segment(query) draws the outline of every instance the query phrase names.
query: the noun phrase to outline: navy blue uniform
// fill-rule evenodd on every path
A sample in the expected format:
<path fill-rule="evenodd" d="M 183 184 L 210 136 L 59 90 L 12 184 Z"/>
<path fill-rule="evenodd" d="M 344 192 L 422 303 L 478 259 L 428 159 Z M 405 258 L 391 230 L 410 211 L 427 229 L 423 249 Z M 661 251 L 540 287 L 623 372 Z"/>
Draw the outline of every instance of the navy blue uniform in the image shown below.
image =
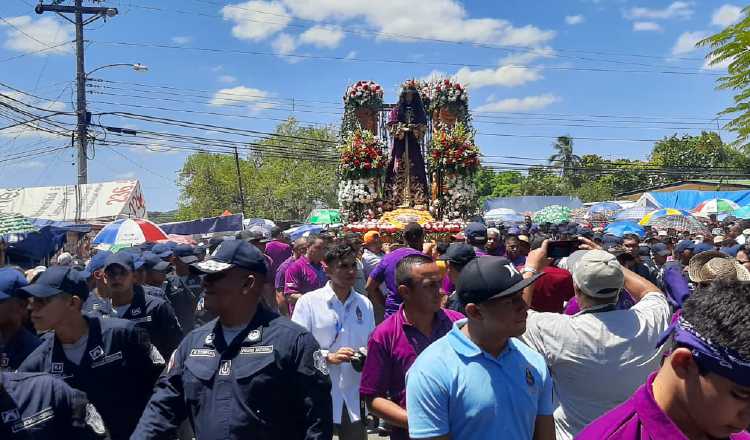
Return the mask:
<path fill-rule="evenodd" d="M 19 371 L 52 373 L 63 379 L 70 386 L 84 392 L 100 413 L 113 440 L 128 439 L 133 431 L 151 395 L 155 381 L 163 367 L 163 362 L 153 348 L 147 333 L 130 321 L 114 318 L 103 319 L 85 316 L 89 328 L 87 344 L 80 365 L 76 365 L 67 358 L 60 342 L 52 331 L 42 336 L 42 343 L 20 366 Z"/>
<path fill-rule="evenodd" d="M 72 388 L 53 376 L 39 373 L 0 373 L 0 438 L 11 440 L 39 440 L 70 439 L 81 440 L 105 438 L 105 432 L 99 416 L 93 406 L 88 404 L 85 394 Z"/>
<path fill-rule="evenodd" d="M 148 296 L 149 295 L 168 301 L 164 289 L 165 285 L 158 287 L 146 284 L 140 286 Z M 166 280 L 165 283 L 166 285 Z"/>
<path fill-rule="evenodd" d="M 202 286 L 202 279 L 199 275 L 190 274 L 184 279 L 177 275 L 172 275 L 168 276 L 166 285 L 164 290 L 166 295 L 173 307 L 184 334 L 187 334 L 195 328 L 195 316 L 196 304 L 198 300 L 203 294 L 204 290 Z"/>
<path fill-rule="evenodd" d="M 168 358 L 181 341 L 183 334 L 171 305 L 165 300 L 145 294 L 141 286 L 133 286 L 134 295 L 130 306 L 122 316 L 117 315 L 109 300 L 103 299 L 96 295 L 90 295 L 83 307 L 83 312 L 91 316 L 100 317 L 115 317 L 125 319 L 135 323 L 146 330 L 149 334 L 152 343 L 159 351 L 164 358 Z"/>
<path fill-rule="evenodd" d="M 298 325 L 259 305 L 256 314 L 248 326 L 227 346 L 218 319 L 188 334 L 171 358 L 167 369 L 158 382 L 155 391 L 131 439 L 172 439 L 176 429 L 185 418 L 189 418 L 197 439 L 205 440 L 264 439 L 273 440 L 332 439 L 332 406 L 330 393 L 331 383 L 328 376 L 315 369 L 313 356 L 319 347 L 313 336 Z"/>
<path fill-rule="evenodd" d="M 41 341 L 38 337 L 23 326 L 10 339 L 7 344 L 0 346 L 0 371 L 15 371 L 27 356 L 35 350 L 40 345 Z"/>

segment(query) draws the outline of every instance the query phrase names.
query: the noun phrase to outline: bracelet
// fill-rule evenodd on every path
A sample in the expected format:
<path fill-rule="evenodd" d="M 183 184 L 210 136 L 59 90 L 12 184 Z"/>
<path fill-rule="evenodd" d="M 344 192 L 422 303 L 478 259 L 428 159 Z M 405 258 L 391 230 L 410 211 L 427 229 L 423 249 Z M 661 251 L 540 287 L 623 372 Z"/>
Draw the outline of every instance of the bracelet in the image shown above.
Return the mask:
<path fill-rule="evenodd" d="M 536 274 L 538 273 L 538 270 L 535 268 L 530 266 L 526 266 L 522 269 L 521 273 L 523 274 L 527 273 Z"/>

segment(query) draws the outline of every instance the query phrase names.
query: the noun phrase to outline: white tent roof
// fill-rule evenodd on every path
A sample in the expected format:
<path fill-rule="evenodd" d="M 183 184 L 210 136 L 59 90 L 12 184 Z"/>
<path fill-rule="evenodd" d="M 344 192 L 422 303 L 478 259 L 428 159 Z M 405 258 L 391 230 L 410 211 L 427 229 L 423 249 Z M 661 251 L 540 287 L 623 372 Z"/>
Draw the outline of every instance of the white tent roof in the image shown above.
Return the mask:
<path fill-rule="evenodd" d="M 26 217 L 65 221 L 108 222 L 119 217 L 145 218 L 147 214 L 145 200 L 138 180 L 125 180 L 81 185 L 0 189 L 0 213 L 17 213 Z"/>

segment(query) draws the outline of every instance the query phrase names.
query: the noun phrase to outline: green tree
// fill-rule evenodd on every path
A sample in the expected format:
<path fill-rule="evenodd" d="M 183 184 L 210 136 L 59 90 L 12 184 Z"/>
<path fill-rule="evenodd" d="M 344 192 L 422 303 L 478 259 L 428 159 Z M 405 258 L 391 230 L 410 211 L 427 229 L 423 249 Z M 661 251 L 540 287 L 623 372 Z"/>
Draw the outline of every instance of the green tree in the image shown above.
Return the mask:
<path fill-rule="evenodd" d="M 336 162 L 335 133 L 330 128 L 301 127 L 294 118 L 277 126 L 276 134 L 254 145 L 250 154 L 240 160 L 240 170 L 242 176 L 246 216 L 268 218 L 276 220 L 303 220 L 312 207 L 319 206 L 336 207 Z M 226 209 L 235 212 L 241 212 L 236 167 L 233 156 L 201 153 L 189 156 L 183 166 L 178 184 L 180 188 L 179 218 L 187 219 L 219 215 Z"/>
<path fill-rule="evenodd" d="M 736 144 L 747 151 L 750 138 L 750 15 L 750 7 L 746 7 L 743 11 L 742 20 L 735 24 L 729 26 L 718 33 L 698 42 L 698 46 L 709 47 L 710 51 L 707 57 L 711 65 L 729 62 L 727 69 L 728 73 L 717 80 L 717 88 L 734 92 L 734 105 L 729 107 L 720 113 L 720 115 L 733 115 L 733 119 L 724 126 L 737 134 Z"/>
<path fill-rule="evenodd" d="M 487 199 L 499 197 L 507 197 L 521 194 L 521 185 L 524 179 L 520 172 L 512 171 L 496 172 L 490 168 L 483 167 L 476 175 L 475 180 L 477 187 L 477 192 L 480 205 L 484 203 Z"/>
<path fill-rule="evenodd" d="M 566 195 L 570 194 L 570 190 L 565 179 L 555 173 L 543 168 L 530 168 L 527 174 L 520 185 L 521 195 Z"/>
<path fill-rule="evenodd" d="M 566 178 L 571 177 L 579 166 L 581 161 L 580 157 L 574 154 L 573 149 L 573 139 L 569 136 L 559 136 L 553 146 L 555 152 L 548 160 L 551 166 L 562 167 L 560 175 Z"/>

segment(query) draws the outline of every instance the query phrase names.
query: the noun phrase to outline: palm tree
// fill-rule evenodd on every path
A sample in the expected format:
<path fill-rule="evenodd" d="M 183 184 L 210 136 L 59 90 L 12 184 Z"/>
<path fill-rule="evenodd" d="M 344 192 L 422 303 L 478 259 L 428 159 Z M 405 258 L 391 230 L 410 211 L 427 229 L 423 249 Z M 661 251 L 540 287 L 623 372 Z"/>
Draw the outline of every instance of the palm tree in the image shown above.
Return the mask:
<path fill-rule="evenodd" d="M 559 136 L 553 146 L 556 152 L 553 155 L 549 157 L 548 161 L 552 166 L 561 167 L 561 175 L 566 178 L 568 178 L 574 174 L 575 168 L 578 168 L 581 164 L 581 158 L 573 153 L 573 139 L 569 136 Z"/>

